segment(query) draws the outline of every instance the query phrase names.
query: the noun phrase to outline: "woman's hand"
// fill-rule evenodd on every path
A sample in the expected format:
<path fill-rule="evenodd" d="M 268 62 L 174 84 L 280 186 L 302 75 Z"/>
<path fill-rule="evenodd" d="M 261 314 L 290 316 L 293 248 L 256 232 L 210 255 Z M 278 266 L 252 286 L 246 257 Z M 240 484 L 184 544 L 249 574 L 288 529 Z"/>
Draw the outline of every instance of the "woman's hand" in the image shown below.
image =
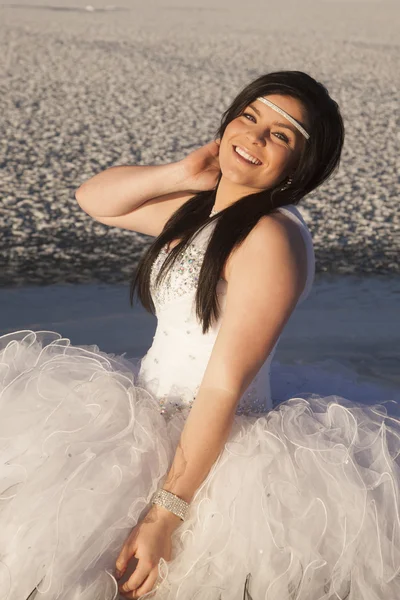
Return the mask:
<path fill-rule="evenodd" d="M 179 162 L 184 168 L 186 175 L 185 188 L 194 192 L 210 190 L 215 188 L 220 173 L 219 156 L 219 152 L 220 138 L 212 141 L 192 152 L 186 157 Z"/>
<path fill-rule="evenodd" d="M 134 556 L 138 561 L 134 571 L 125 583 L 119 585 L 119 591 L 126 599 L 136 599 L 152 590 L 158 576 L 158 564 L 161 557 L 167 561 L 171 560 L 171 535 L 181 521 L 178 517 L 163 507 L 153 504 L 143 520 L 136 525 L 126 540 L 116 562 L 116 579 L 122 579 L 131 559 Z"/>

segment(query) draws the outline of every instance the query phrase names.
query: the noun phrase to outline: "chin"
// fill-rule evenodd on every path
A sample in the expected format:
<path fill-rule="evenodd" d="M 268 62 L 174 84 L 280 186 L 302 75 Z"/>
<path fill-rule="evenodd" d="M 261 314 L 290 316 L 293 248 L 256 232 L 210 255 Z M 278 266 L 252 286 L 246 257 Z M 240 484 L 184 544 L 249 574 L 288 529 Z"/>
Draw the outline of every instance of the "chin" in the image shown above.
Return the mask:
<path fill-rule="evenodd" d="M 240 185 L 251 186 L 255 182 L 255 178 L 248 175 L 242 172 L 234 166 L 229 166 L 231 167 L 225 169 L 221 171 L 224 179 L 228 180 L 232 183 Z"/>
<path fill-rule="evenodd" d="M 230 173 L 228 176 L 224 175 L 225 179 L 230 181 L 233 185 L 241 186 L 246 189 L 243 193 L 249 194 L 254 193 L 258 193 L 274 186 L 267 183 L 264 185 L 261 183 L 257 182 L 252 178 L 248 177 L 244 177 L 240 174 L 234 174 Z"/>

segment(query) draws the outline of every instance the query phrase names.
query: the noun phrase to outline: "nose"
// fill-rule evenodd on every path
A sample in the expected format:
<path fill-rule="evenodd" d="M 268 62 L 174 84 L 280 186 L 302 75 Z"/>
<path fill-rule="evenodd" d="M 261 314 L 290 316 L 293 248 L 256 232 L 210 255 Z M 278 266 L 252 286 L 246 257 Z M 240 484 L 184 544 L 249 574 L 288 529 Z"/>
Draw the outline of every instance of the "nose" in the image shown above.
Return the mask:
<path fill-rule="evenodd" d="M 253 127 L 252 129 L 247 132 L 247 138 L 251 144 L 256 145 L 263 147 L 266 145 L 266 132 L 265 128 L 260 127 L 258 128 Z"/>

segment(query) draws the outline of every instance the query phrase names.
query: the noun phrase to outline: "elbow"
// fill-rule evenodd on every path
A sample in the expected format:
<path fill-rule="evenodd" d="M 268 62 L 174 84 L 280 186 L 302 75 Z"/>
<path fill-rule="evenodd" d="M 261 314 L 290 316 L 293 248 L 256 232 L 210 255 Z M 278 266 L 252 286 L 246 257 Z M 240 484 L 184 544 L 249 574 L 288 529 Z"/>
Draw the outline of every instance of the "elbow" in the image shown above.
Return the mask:
<path fill-rule="evenodd" d="M 81 185 L 79 188 L 75 190 L 75 199 L 76 199 L 79 204 L 80 202 L 80 200 L 82 187 Z"/>
<path fill-rule="evenodd" d="M 75 198 L 78 204 L 82 210 L 90 216 L 92 216 L 90 212 L 85 204 L 84 196 L 82 192 L 83 185 L 78 188 L 75 192 Z"/>
<path fill-rule="evenodd" d="M 82 199 L 82 191 L 84 184 L 82 184 L 75 192 L 75 199 L 76 199 L 78 203 L 80 203 Z"/>

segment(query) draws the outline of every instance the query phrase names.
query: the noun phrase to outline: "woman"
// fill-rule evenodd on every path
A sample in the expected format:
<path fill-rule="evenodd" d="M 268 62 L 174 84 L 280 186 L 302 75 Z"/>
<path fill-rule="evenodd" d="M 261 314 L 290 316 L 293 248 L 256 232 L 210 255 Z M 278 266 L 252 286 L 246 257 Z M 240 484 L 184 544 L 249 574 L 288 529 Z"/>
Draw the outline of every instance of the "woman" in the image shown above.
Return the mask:
<path fill-rule="evenodd" d="M 144 233 L 156 238 L 142 259 L 131 284 L 131 303 L 136 289 L 143 305 L 157 316 L 157 328 L 151 348 L 139 362 L 103 352 L 96 346 L 74 346 L 55 332 L 15 332 L 2 338 L 2 402 L 0 407 L 3 477 L 0 510 L 1 582 L 2 598 L 79 599 L 143 598 L 221 600 L 276 598 L 287 600 L 347 598 L 368 600 L 400 597 L 399 441 L 400 420 L 389 417 L 382 405 L 364 406 L 347 396 L 312 394 L 288 397 L 274 409 L 269 380 L 271 361 L 282 331 L 297 305 L 309 295 L 314 275 L 314 256 L 310 232 L 295 204 L 329 178 L 338 166 L 345 133 L 339 109 L 323 85 L 303 72 L 283 71 L 262 76 L 243 89 L 223 116 L 216 139 L 177 163 L 151 167 L 114 167 L 83 183 L 75 195 L 82 209 L 99 222 Z"/>

